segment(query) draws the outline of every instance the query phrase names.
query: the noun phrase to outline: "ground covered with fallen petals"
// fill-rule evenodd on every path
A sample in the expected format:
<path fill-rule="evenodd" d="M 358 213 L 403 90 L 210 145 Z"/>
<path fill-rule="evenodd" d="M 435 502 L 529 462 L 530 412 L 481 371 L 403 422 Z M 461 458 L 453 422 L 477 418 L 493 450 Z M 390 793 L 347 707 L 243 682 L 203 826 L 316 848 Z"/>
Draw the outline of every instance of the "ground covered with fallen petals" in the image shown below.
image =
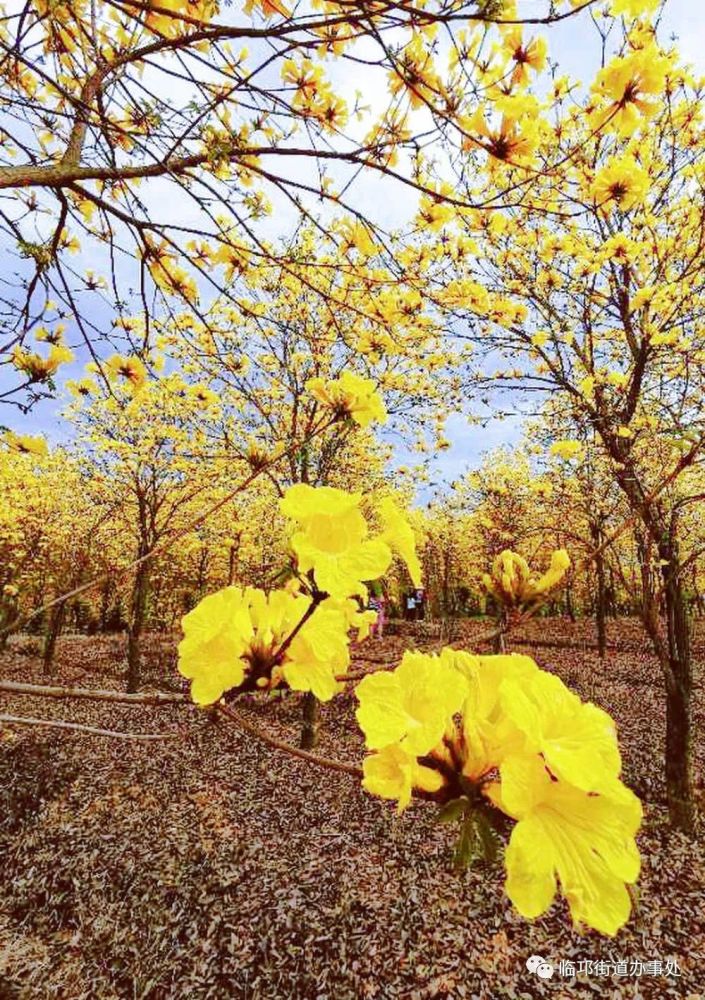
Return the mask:
<path fill-rule="evenodd" d="M 521 635 L 530 645 L 513 644 L 611 712 L 619 725 L 626 780 L 645 802 L 646 822 L 639 839 L 644 861 L 637 909 L 628 927 L 614 940 L 571 929 L 563 903 L 532 924 L 515 914 L 502 891 L 501 864 L 455 873 L 450 862 L 454 829 L 434 823 L 434 807 L 416 804 L 399 818 L 393 807 L 364 795 L 355 778 L 309 766 L 240 733 L 232 724 L 186 706 L 150 708 L 0 694 L 0 713 L 74 721 L 112 730 L 170 733 L 170 739 L 151 743 L 125 742 L 62 730 L 0 726 L 0 999 L 110 1000 L 114 998 L 316 998 L 322 1000 L 537 997 L 705 997 L 705 851 L 702 837 L 691 839 L 667 830 L 661 765 L 664 725 L 660 674 L 636 621 L 610 622 L 610 649 L 603 665 L 597 657 L 591 623 L 541 620 L 524 625 Z M 54 683 L 122 688 L 123 637 L 67 637 L 60 641 Z M 347 695 L 324 708 L 319 754 L 358 763 L 363 749 L 353 716 L 354 699 Z M 267 700 L 251 698 L 238 709 L 264 730 L 296 744 L 301 710 L 297 695 Z M 395 662 L 405 647 L 438 648 L 437 630 L 405 626 L 399 634 L 357 648 L 355 669 Z M 531 953 L 558 962 L 629 960 L 628 976 L 580 975 L 542 982 L 524 968 Z M 42 683 L 35 640 L 15 636 L 0 657 L 0 678 Z M 148 639 L 146 689 L 181 689 L 173 668 L 173 644 L 156 636 Z M 703 769 L 705 625 L 700 624 L 694 650 L 700 679 L 695 703 L 700 775 Z M 638 962 L 677 960 L 681 977 L 640 975 Z M 453 644 L 470 645 L 488 626 L 471 622 L 451 631 Z"/>

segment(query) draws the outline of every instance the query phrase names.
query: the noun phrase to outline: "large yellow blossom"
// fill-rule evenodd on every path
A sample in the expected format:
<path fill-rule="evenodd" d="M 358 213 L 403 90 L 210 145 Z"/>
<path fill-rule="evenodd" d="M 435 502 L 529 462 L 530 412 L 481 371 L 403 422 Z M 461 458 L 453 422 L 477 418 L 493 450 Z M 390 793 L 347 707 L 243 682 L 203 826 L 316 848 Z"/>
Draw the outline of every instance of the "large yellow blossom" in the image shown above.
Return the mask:
<path fill-rule="evenodd" d="M 468 683 L 468 693 L 462 708 L 463 775 L 475 781 L 502 763 L 506 756 L 523 750 L 527 742 L 525 730 L 518 726 L 507 711 L 503 696 L 505 687 L 509 687 L 510 691 L 522 691 L 540 671 L 531 657 L 516 654 L 479 657 L 465 652 L 443 649 L 441 659 L 450 664 L 464 676 Z"/>
<path fill-rule="evenodd" d="M 518 911 L 533 918 L 549 908 L 559 884 L 576 921 L 612 935 L 629 919 L 630 899 L 627 886 L 639 876 L 639 857 L 634 838 L 641 821 L 640 801 L 619 781 L 620 759 L 614 723 L 604 711 L 569 692 L 558 678 L 543 671 L 528 657 L 515 655 L 482 657 L 446 648 L 439 656 L 407 653 L 396 671 L 368 676 L 358 685 L 358 718 L 371 754 L 364 762 L 364 788 L 372 794 L 397 801 L 401 811 L 415 794 L 446 804 L 457 804 L 465 822 L 475 822 L 494 806 L 516 821 L 506 852 L 507 891 Z"/>
<path fill-rule="evenodd" d="M 511 84 L 521 87 L 526 87 L 530 81 L 530 69 L 537 73 L 542 72 L 546 65 L 547 59 L 547 43 L 545 38 L 541 36 L 533 39 L 525 44 L 523 38 L 523 31 L 521 25 L 513 25 L 502 30 L 503 35 L 502 52 L 510 57 L 514 64 L 511 76 Z"/>
<path fill-rule="evenodd" d="M 110 357 L 105 363 L 105 368 L 109 375 L 118 377 L 124 380 L 124 385 L 132 392 L 138 392 L 145 385 L 147 378 L 147 373 L 144 363 L 136 356 L 125 356 L 117 354 Z"/>
<path fill-rule="evenodd" d="M 277 590 L 268 595 L 255 588 L 228 587 L 203 599 L 182 621 L 184 637 L 179 646 L 179 671 L 192 681 L 192 698 L 200 705 L 216 702 L 225 692 L 243 686 L 265 688 L 275 686 L 283 680 L 294 690 L 312 691 L 320 700 L 329 700 L 338 688 L 334 674 L 345 671 L 349 663 L 348 640 L 348 615 L 340 608 L 326 601 L 312 609 L 312 597 Z"/>
<path fill-rule="evenodd" d="M 555 676 L 538 669 L 522 678 L 520 684 L 505 685 L 501 701 L 503 715 L 525 736 L 525 748 L 541 754 L 553 774 L 587 792 L 595 791 L 619 775 L 621 764 L 614 722 L 608 714 L 594 704 L 584 703 Z"/>
<path fill-rule="evenodd" d="M 407 753 L 413 756 L 422 756 L 440 742 L 451 718 L 460 708 L 467 694 L 467 686 L 462 676 L 448 664 L 428 655 L 407 651 L 396 671 L 375 673 L 363 679 L 357 687 L 357 694 L 360 704 L 355 715 L 366 737 L 366 746 L 372 750 L 379 750 L 396 743 Z"/>
<path fill-rule="evenodd" d="M 613 59 L 598 74 L 593 90 L 605 103 L 593 109 L 594 125 L 613 131 L 624 137 L 631 137 L 637 129 L 656 114 L 660 106 L 657 98 L 662 94 L 671 65 L 669 58 L 661 53 L 654 43 Z"/>
<path fill-rule="evenodd" d="M 619 208 L 625 211 L 636 205 L 643 203 L 650 185 L 648 172 L 639 165 L 634 157 L 628 154 L 613 157 L 596 175 L 592 187 L 592 194 L 598 206 L 611 207 L 611 203 L 616 203 Z"/>
<path fill-rule="evenodd" d="M 505 856 L 507 893 L 519 912 L 532 919 L 546 911 L 554 899 L 558 881 L 575 920 L 608 935 L 614 935 L 629 918 L 632 903 L 626 886 L 636 881 L 640 868 L 640 859 L 634 838 L 642 819 L 641 804 L 635 795 L 617 780 L 609 783 L 598 793 L 587 793 L 550 775 L 539 756 L 515 758 L 504 769 L 501 788 L 489 790 L 502 809 L 518 821 L 512 832 Z"/>
<path fill-rule="evenodd" d="M 43 357 L 37 353 L 27 352 L 18 347 L 12 352 L 12 362 L 17 369 L 23 371 L 31 381 L 40 382 L 45 381 L 50 378 L 56 373 L 60 366 L 73 360 L 74 356 L 73 352 L 63 344 L 52 344 L 48 356 Z"/>
<path fill-rule="evenodd" d="M 367 522 L 360 509 L 361 493 L 351 493 L 330 487 L 315 488 L 305 484 L 298 484 L 289 488 L 280 504 L 282 512 L 300 525 L 300 530 L 292 534 L 291 543 L 301 573 L 313 572 L 317 588 L 339 600 L 367 592 L 363 582 L 376 580 L 388 570 L 392 557 L 392 545 L 397 548 L 409 566 L 413 579 L 419 579 L 419 569 L 413 545 L 413 536 L 400 511 L 388 506 L 382 511 L 388 522 L 383 536 L 369 539 Z"/>

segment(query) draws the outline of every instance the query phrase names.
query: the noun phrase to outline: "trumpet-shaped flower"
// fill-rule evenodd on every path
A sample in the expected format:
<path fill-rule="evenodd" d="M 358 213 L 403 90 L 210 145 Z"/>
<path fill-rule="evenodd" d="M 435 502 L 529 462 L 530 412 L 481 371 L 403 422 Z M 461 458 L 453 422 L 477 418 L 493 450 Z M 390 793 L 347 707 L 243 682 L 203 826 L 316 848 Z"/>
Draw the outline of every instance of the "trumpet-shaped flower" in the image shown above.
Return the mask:
<path fill-rule="evenodd" d="M 408 805 L 414 793 L 445 803 L 458 801 L 460 814 L 471 820 L 491 803 L 517 822 L 506 850 L 507 892 L 520 913 L 533 918 L 549 908 L 559 884 L 575 920 L 612 935 L 629 919 L 630 899 L 626 886 L 638 878 L 639 857 L 634 838 L 642 817 L 639 800 L 619 781 L 620 761 L 615 728 L 609 716 L 594 705 L 582 703 L 558 678 L 543 671 L 528 657 L 515 655 L 482 657 L 446 648 L 439 656 L 408 653 L 395 672 L 371 675 L 359 684 L 357 716 L 372 754 L 364 763 L 364 787 L 371 793 L 398 801 L 400 811 Z"/>
<path fill-rule="evenodd" d="M 635 795 L 616 779 L 606 784 L 599 793 L 588 793 L 552 776 L 539 757 L 516 758 L 503 769 L 501 790 L 493 789 L 491 793 L 503 810 L 518 820 L 506 849 L 507 893 L 519 912 L 530 919 L 544 913 L 554 899 L 558 882 L 567 900 L 574 920 L 613 936 L 629 917 L 631 906 L 627 885 L 636 881 L 640 867 L 639 855 L 634 838 L 642 819 L 641 804 Z"/>
<path fill-rule="evenodd" d="M 502 693 L 502 713 L 525 736 L 526 747 L 540 753 L 553 774 L 587 792 L 595 791 L 619 775 L 621 764 L 614 722 L 606 712 L 591 703 L 584 703 L 554 675 L 537 669 L 529 676 L 524 677 L 521 684 L 513 683 L 504 686 Z"/>
<path fill-rule="evenodd" d="M 356 692 L 359 702 L 356 716 L 366 738 L 366 746 L 372 750 L 379 750 L 394 744 L 399 745 L 404 752 L 412 756 L 423 756 L 441 741 L 452 716 L 459 710 L 467 694 L 467 684 L 459 672 L 438 657 L 407 651 L 396 671 L 371 674 L 360 682 Z"/>
<path fill-rule="evenodd" d="M 413 789 L 436 793 L 442 786 L 443 780 L 438 772 L 421 764 L 397 745 L 393 744 L 366 758 L 363 764 L 363 788 L 373 794 L 385 799 L 398 800 L 398 812 L 403 811 L 410 803 Z"/>
<path fill-rule="evenodd" d="M 61 365 L 70 362 L 74 357 L 73 352 L 63 344 L 51 344 L 48 356 L 43 357 L 37 353 L 27 352 L 18 347 L 12 352 L 12 362 L 17 369 L 23 371 L 31 381 L 42 382 L 52 377 Z"/>
<path fill-rule="evenodd" d="M 533 575 L 528 563 L 519 555 L 509 550 L 504 550 L 494 561 L 491 574 L 483 575 L 483 584 L 491 595 L 505 607 L 515 607 L 535 603 L 559 585 L 570 565 L 570 559 L 567 552 L 562 549 L 553 551 L 548 570 L 537 579 Z"/>
<path fill-rule="evenodd" d="M 636 205 L 643 203 L 649 190 L 650 182 L 648 173 L 637 162 L 633 155 L 614 156 L 596 175 L 592 187 L 592 194 L 598 206 L 609 208 L 614 201 L 621 210 L 626 211 Z"/>
<path fill-rule="evenodd" d="M 123 379 L 126 387 L 133 392 L 139 391 L 144 385 L 147 379 L 147 371 L 142 361 L 136 356 L 129 357 L 117 354 L 107 360 L 104 365 L 109 375 L 115 376 Z"/>
<path fill-rule="evenodd" d="M 282 590 L 267 594 L 255 588 L 228 587 L 207 597 L 182 619 L 184 638 L 179 645 L 179 671 L 192 681 L 192 698 L 200 705 L 216 702 L 225 692 L 243 686 L 266 688 L 275 686 L 283 680 L 294 690 L 312 691 L 320 700 L 329 700 L 337 689 L 335 674 L 346 669 L 349 663 L 348 640 L 348 617 L 341 608 L 325 601 L 312 609 L 312 598 Z"/>
<path fill-rule="evenodd" d="M 380 537 L 369 539 L 367 521 L 359 508 L 362 497 L 358 492 L 353 494 L 330 487 L 315 488 L 305 484 L 298 484 L 288 489 L 280 505 L 283 513 L 299 523 L 301 530 L 293 534 L 291 544 L 301 572 L 306 573 L 312 570 L 318 589 L 339 600 L 367 592 L 363 582 L 377 579 L 387 571 L 393 557 L 387 539 L 403 550 L 402 555 L 408 559 L 415 558 L 411 528 L 406 533 L 400 516 L 395 519 L 395 526 Z M 416 566 L 411 562 L 412 572 L 416 573 Z"/>
<path fill-rule="evenodd" d="M 506 711 L 502 695 L 506 687 L 521 691 L 541 671 L 530 657 L 517 654 L 478 657 L 464 652 L 444 649 L 441 656 L 465 677 L 468 683 L 468 694 L 462 709 L 463 774 L 474 780 L 480 779 L 501 763 L 507 755 L 523 751 L 527 742 L 525 730 L 517 726 L 514 720 Z"/>

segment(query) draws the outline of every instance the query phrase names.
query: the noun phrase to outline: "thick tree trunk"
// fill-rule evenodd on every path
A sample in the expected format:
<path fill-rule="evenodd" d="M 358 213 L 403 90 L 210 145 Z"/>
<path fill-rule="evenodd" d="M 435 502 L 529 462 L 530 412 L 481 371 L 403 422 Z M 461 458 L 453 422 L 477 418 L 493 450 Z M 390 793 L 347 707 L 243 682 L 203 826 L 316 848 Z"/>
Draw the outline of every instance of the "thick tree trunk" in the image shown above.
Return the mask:
<path fill-rule="evenodd" d="M 666 610 L 666 641 L 660 627 L 658 604 L 651 569 L 651 546 L 638 537 L 638 543 L 642 574 L 642 619 L 663 671 L 666 691 L 666 728 L 665 773 L 670 823 L 677 828 L 691 833 L 695 822 L 692 768 L 693 747 L 692 720 L 692 666 L 690 644 L 690 625 L 679 572 L 677 547 L 672 539 L 664 533 L 659 549 Z"/>
<path fill-rule="evenodd" d="M 47 630 L 45 636 L 43 650 L 43 676 L 48 677 L 53 674 L 53 663 L 57 638 L 61 632 L 65 616 L 66 602 L 61 602 L 52 609 L 49 619 Z"/>
<path fill-rule="evenodd" d="M 132 694 L 138 690 L 140 678 L 140 642 L 145 616 L 149 583 L 149 565 L 146 561 L 138 566 L 133 588 L 131 613 L 128 634 L 128 647 L 127 692 Z"/>
<path fill-rule="evenodd" d="M 301 748 L 306 749 L 312 749 L 317 745 L 318 739 L 319 717 L 319 704 L 318 700 L 313 693 L 308 692 L 304 695 L 303 702 L 302 727 L 300 741 Z"/>
<path fill-rule="evenodd" d="M 665 672 L 667 709 L 666 774 L 669 813 L 672 825 L 691 833 L 695 823 L 692 764 L 693 749 L 692 714 L 692 691 L 693 683 L 688 610 L 679 569 L 678 550 L 672 536 L 659 547 L 666 607 L 668 658 Z"/>

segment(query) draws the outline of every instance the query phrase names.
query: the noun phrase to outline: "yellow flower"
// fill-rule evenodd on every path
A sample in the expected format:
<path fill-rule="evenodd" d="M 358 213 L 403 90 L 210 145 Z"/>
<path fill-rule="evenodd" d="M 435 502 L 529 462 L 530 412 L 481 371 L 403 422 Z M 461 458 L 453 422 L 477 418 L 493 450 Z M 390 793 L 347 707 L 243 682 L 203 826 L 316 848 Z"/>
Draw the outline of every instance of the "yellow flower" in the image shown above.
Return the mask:
<path fill-rule="evenodd" d="M 61 365 L 74 359 L 74 354 L 69 348 L 62 344 L 53 344 L 50 349 L 49 355 L 45 358 L 38 354 L 26 352 L 18 347 L 12 352 L 12 362 L 17 369 L 25 372 L 31 381 L 44 381 L 54 375 Z"/>
<path fill-rule="evenodd" d="M 207 409 L 211 408 L 217 404 L 219 400 L 218 394 L 205 386 L 200 384 L 189 387 L 188 391 L 191 396 L 203 409 Z"/>
<path fill-rule="evenodd" d="M 47 444 L 43 438 L 26 435 L 18 435 L 8 430 L 4 435 L 3 439 L 9 450 L 25 454 L 31 454 L 42 457 L 48 454 Z"/>
<path fill-rule="evenodd" d="M 594 109 L 595 126 L 609 129 L 624 137 L 628 137 L 657 112 L 661 102 L 651 99 L 661 95 L 665 86 L 667 74 L 671 65 L 669 59 L 661 53 L 654 43 L 615 58 L 599 73 L 593 89 L 599 95 L 607 99 L 607 106 Z"/>
<path fill-rule="evenodd" d="M 490 594 L 503 604 L 512 605 L 517 605 L 521 602 L 529 584 L 531 571 L 525 559 L 519 555 L 509 550 L 504 550 L 495 558 L 492 568 L 492 574 L 483 574 L 483 584 Z"/>
<path fill-rule="evenodd" d="M 550 448 L 550 453 L 559 457 L 567 460 L 582 454 L 583 450 L 583 445 L 578 440 L 562 440 L 553 443 Z"/>
<path fill-rule="evenodd" d="M 529 69 L 533 69 L 537 74 L 545 69 L 547 58 L 547 43 L 544 37 L 532 39 L 524 46 L 522 29 L 520 25 L 513 25 L 509 28 L 503 29 L 503 39 L 502 49 L 513 61 L 515 65 L 511 76 L 511 84 L 521 87 L 527 86 L 530 81 Z"/>
<path fill-rule="evenodd" d="M 575 920 L 608 935 L 614 935 L 628 920 L 632 907 L 626 885 L 636 881 L 640 867 L 639 855 L 634 838 L 642 819 L 641 804 L 633 793 L 616 779 L 597 794 L 585 792 L 550 776 L 541 758 L 516 758 L 504 768 L 501 792 L 493 790 L 493 796 L 505 812 L 517 819 L 505 854 L 507 894 L 519 912 L 530 919 L 546 912 L 554 899 L 558 881 Z"/>
<path fill-rule="evenodd" d="M 584 703 L 556 676 L 537 669 L 516 683 L 517 673 L 502 687 L 501 702 L 502 713 L 525 737 L 525 751 L 540 753 L 553 774 L 586 792 L 595 791 L 619 776 L 621 763 L 614 722 L 606 712 L 591 703 Z"/>
<path fill-rule="evenodd" d="M 370 793 L 385 799 L 398 800 L 398 812 L 402 811 L 410 804 L 413 789 L 431 792 L 437 792 L 443 784 L 442 776 L 438 772 L 420 764 L 396 744 L 385 748 L 378 753 L 368 756 L 363 763 L 363 788 Z"/>
<path fill-rule="evenodd" d="M 414 794 L 457 805 L 465 823 L 488 820 L 481 815 L 492 805 L 517 821 L 506 851 L 507 892 L 520 913 L 535 918 L 550 906 L 559 884 L 575 920 L 612 935 L 629 919 L 630 903 L 626 885 L 636 880 L 640 868 L 634 836 L 641 822 L 641 803 L 619 780 L 620 759 L 613 720 L 597 706 L 582 703 L 558 678 L 539 669 L 529 657 L 514 655 L 481 657 L 447 648 L 438 656 L 407 653 L 395 672 L 370 675 L 358 685 L 358 718 L 369 749 L 378 751 L 365 759 L 363 787 L 373 794 L 398 801 L 400 810 L 406 807 Z"/>
<path fill-rule="evenodd" d="M 468 684 L 468 694 L 462 708 L 462 726 L 464 753 L 463 774 L 476 781 L 500 765 L 506 755 L 522 751 L 526 745 L 526 733 L 518 727 L 506 710 L 502 695 L 505 688 L 515 682 L 520 692 L 540 670 L 530 657 L 518 654 L 505 655 L 475 656 L 466 652 L 444 649 L 440 656 L 464 676 Z"/>
<path fill-rule="evenodd" d="M 364 678 L 357 687 L 356 692 L 360 704 L 355 714 L 365 735 L 367 749 L 378 750 L 397 743 L 404 752 L 412 756 L 423 756 L 439 743 L 453 714 L 459 710 L 467 694 L 467 684 L 458 671 L 438 657 L 407 651 L 398 667 L 392 672 L 379 672 Z"/>
<path fill-rule="evenodd" d="M 377 392 L 373 381 L 346 371 L 337 379 L 327 381 L 321 378 L 311 378 L 306 383 L 306 387 L 313 397 L 331 409 L 339 418 L 350 418 L 363 428 L 368 426 L 373 421 L 384 423 L 388 416 L 382 399 Z"/>
<path fill-rule="evenodd" d="M 127 386 L 133 393 L 138 391 L 146 384 L 147 376 L 146 369 L 142 361 L 136 356 L 129 357 L 117 354 L 107 360 L 104 365 L 110 374 L 124 379 Z"/>
<path fill-rule="evenodd" d="M 215 702 L 228 690 L 239 686 L 244 681 L 246 664 L 243 658 L 252 629 L 246 604 L 242 591 L 234 587 L 228 587 L 205 598 L 182 619 L 183 638 L 178 646 L 179 658 L 178 669 L 183 676 L 192 680 L 191 695 L 196 703 L 203 705 Z"/>
<path fill-rule="evenodd" d="M 605 206 L 612 202 L 616 202 L 619 208 L 624 211 L 644 202 L 650 186 L 649 176 L 632 155 L 614 156 L 596 175 L 592 187 L 592 194 L 595 201 L 599 206 Z"/>
<path fill-rule="evenodd" d="M 570 565 L 570 559 L 566 550 L 562 549 L 552 553 L 549 569 L 536 580 L 528 564 L 520 555 L 506 549 L 495 558 L 492 569 L 492 574 L 483 574 L 483 585 L 495 599 L 507 607 L 516 607 L 529 604 L 546 595 L 560 583 Z"/>
<path fill-rule="evenodd" d="M 344 599 L 356 594 L 367 593 L 363 581 L 374 581 L 386 572 L 391 562 L 392 554 L 388 545 L 380 539 L 369 540 L 367 523 L 359 508 L 361 493 L 352 494 L 330 487 L 314 488 L 304 483 L 289 487 L 280 505 L 283 514 L 299 522 L 302 530 L 294 533 L 291 539 L 291 546 L 296 556 L 300 572 L 306 573 L 312 570 L 318 589 L 337 599 Z"/>
<path fill-rule="evenodd" d="M 96 384 L 92 379 L 84 378 L 77 381 L 69 380 L 66 384 L 70 394 L 76 398 L 91 396 L 96 390 Z"/>
<path fill-rule="evenodd" d="M 279 590 L 269 594 L 254 588 L 228 587 L 203 599 L 182 621 L 184 638 L 179 645 L 179 671 L 192 681 L 191 695 L 194 701 L 202 705 L 214 703 L 227 691 L 245 686 L 249 689 L 274 687 L 284 681 L 294 690 L 311 691 L 321 700 L 329 700 L 337 690 L 336 673 L 345 671 L 349 663 L 347 616 L 340 608 L 326 601 L 312 609 L 312 598 Z"/>

